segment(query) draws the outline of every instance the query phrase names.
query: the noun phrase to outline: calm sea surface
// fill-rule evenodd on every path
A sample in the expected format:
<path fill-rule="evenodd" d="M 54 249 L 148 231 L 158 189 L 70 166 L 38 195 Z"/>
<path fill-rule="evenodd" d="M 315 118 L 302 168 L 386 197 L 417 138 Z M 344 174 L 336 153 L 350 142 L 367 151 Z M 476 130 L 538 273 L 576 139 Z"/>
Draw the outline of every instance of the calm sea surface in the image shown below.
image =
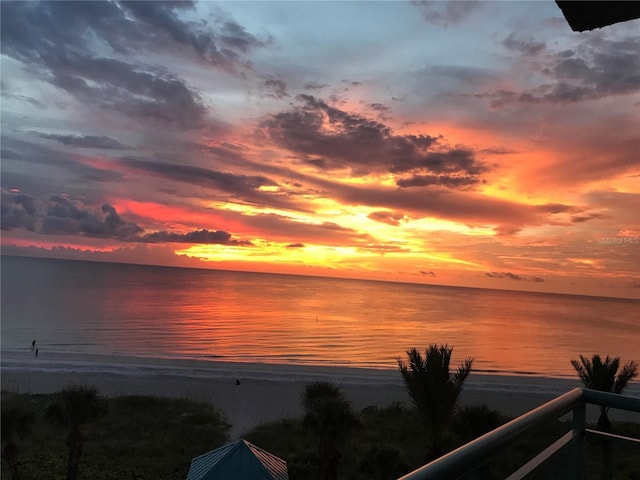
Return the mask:
<path fill-rule="evenodd" d="M 266 274 L 112 264 L 2 256 L 1 263 L 1 344 L 3 352 L 29 348 L 34 338 L 42 350 L 150 357 L 183 358 L 396 369 L 396 359 L 412 346 L 422 349 L 430 343 L 447 343 L 454 348 L 454 362 L 473 356 L 475 371 L 573 377 L 570 359 L 595 353 L 621 356 L 623 361 L 640 359 L 640 301 L 587 297 Z"/>

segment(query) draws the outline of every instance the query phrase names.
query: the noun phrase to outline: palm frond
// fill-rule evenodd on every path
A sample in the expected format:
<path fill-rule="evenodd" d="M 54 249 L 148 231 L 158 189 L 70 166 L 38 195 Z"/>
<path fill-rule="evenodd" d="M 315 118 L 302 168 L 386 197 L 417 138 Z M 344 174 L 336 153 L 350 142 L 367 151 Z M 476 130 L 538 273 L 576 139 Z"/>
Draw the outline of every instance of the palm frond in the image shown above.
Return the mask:
<path fill-rule="evenodd" d="M 576 371 L 584 386 L 591 389 L 592 365 L 590 361 L 581 355 L 580 356 L 580 362 L 577 360 L 571 360 L 571 363 Z"/>
<path fill-rule="evenodd" d="M 400 372 L 405 384 L 406 389 L 416 407 L 425 417 L 432 428 L 438 428 L 439 424 L 447 421 L 455 407 L 464 382 L 470 373 L 472 365 L 472 359 L 467 359 L 453 374 L 450 370 L 451 355 L 453 349 L 445 345 L 430 344 L 427 348 L 423 357 L 417 349 L 413 348 L 407 351 L 407 360 L 397 359 Z"/>
<path fill-rule="evenodd" d="M 620 365 L 620 357 L 613 357 L 607 356 L 603 358 L 598 354 L 594 354 L 590 359 L 580 355 L 580 361 L 575 360 L 571 360 L 571 363 L 583 384 L 586 388 L 608 392 L 620 393 L 625 387 L 627 383 L 638 375 L 638 364 L 633 361 L 628 363 L 618 372 Z"/>
<path fill-rule="evenodd" d="M 635 378 L 639 375 L 638 366 L 637 362 L 631 361 L 625 364 L 620 372 L 616 377 L 613 389 L 614 393 L 621 393 L 624 389 L 629 381 Z"/>

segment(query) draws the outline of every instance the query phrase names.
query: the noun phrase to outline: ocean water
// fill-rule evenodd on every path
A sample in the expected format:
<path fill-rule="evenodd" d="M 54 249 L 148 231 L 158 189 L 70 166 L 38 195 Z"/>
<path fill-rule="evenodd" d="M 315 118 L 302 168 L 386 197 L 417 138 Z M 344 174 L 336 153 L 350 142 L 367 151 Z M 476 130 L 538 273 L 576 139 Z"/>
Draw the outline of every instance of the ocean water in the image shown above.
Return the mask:
<path fill-rule="evenodd" d="M 54 354 L 117 355 L 131 357 L 326 366 L 344 366 L 394 370 L 409 347 L 422 349 L 431 343 L 446 343 L 453 348 L 454 364 L 472 356 L 476 372 L 512 375 L 576 378 L 569 360 L 594 353 L 621 356 L 623 361 L 640 359 L 640 301 L 573 296 L 283 275 L 114 264 L 2 256 L 1 261 L 1 346 L 3 355 L 30 350 L 33 338 L 42 351 Z"/>

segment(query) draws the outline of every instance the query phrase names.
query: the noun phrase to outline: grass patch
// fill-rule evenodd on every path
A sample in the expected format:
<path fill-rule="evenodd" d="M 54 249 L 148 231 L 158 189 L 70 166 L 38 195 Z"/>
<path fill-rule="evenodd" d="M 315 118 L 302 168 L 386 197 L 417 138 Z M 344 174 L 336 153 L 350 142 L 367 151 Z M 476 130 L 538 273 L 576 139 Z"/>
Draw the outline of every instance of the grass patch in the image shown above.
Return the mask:
<path fill-rule="evenodd" d="M 223 415 L 211 406 L 184 399 L 172 399 L 144 396 L 124 396 L 107 399 L 107 413 L 83 428 L 85 441 L 80 466 L 79 478 L 100 480 L 131 479 L 142 480 L 151 479 L 184 480 L 192 458 L 222 445 L 228 440 L 229 425 Z M 28 432 L 17 435 L 15 441 L 19 450 L 21 478 L 25 480 L 46 478 L 55 480 L 65 478 L 66 468 L 66 429 L 52 426 L 44 420 L 44 413 L 48 405 L 55 401 L 56 395 L 36 395 L 2 393 L 2 411 L 18 404 L 34 413 L 34 421 Z M 2 478 L 10 478 L 3 461 Z"/>
<path fill-rule="evenodd" d="M 187 400 L 142 396 L 123 396 L 107 400 L 107 413 L 84 428 L 85 444 L 80 466 L 79 479 L 112 480 L 185 479 L 192 458 L 222 445 L 228 441 L 229 426 L 221 413 L 208 405 Z M 421 427 L 420 417 L 414 409 L 397 404 L 384 407 L 367 407 L 358 413 L 359 423 L 342 450 L 342 458 L 338 472 L 341 480 L 388 480 L 399 477 L 429 461 L 427 447 L 429 439 Z M 42 417 L 46 407 L 55 400 L 55 395 L 34 395 L 2 393 L 2 410 L 19 406 L 33 413 L 34 419 L 27 434 L 22 433 L 15 438 L 21 460 L 20 471 L 22 480 L 64 479 L 66 466 L 66 430 L 50 426 Z M 287 461 L 291 480 L 319 480 L 321 476 L 317 455 L 316 440 L 304 427 L 301 419 L 286 419 L 262 425 L 247 433 L 244 438 Z M 488 480 L 506 477 L 570 429 L 570 422 L 555 421 L 544 425 L 529 434 L 526 439 L 516 442 L 489 462 L 480 477 Z M 480 406 L 460 410 L 445 437 L 448 449 L 454 449 L 508 419 L 500 416 L 494 411 Z M 622 480 L 640 480 L 640 449 L 635 445 L 613 444 L 614 478 Z M 531 479 L 566 479 L 566 451 L 561 453 L 542 470 Z M 601 446 L 597 440 L 587 440 L 587 479 L 600 478 Z M 613 430 L 616 434 L 640 438 L 640 423 L 613 423 Z M 1 478 L 10 478 L 3 461 Z"/>

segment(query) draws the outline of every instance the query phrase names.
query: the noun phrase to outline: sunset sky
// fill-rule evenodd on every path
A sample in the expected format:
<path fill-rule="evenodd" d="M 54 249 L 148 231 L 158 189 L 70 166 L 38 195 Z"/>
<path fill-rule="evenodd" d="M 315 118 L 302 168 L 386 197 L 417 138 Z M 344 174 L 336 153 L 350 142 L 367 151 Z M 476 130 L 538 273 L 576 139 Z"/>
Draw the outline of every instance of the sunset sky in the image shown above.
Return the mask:
<path fill-rule="evenodd" d="M 640 298 L 640 20 L 625 22 L 589 32 L 573 33 L 555 2 L 178 2 L 1 2 L 2 253 L 155 264 Z"/>

